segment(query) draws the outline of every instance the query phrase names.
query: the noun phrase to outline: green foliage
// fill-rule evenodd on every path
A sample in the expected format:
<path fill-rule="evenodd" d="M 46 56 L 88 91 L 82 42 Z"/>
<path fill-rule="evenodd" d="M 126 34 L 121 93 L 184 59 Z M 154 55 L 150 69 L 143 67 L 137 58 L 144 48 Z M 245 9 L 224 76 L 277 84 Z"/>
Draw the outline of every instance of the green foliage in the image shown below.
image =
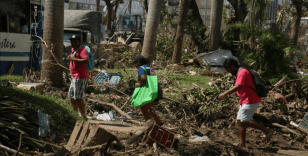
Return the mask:
<path fill-rule="evenodd" d="M 156 42 L 156 49 L 157 53 L 156 56 L 161 60 L 165 60 L 165 64 L 162 65 L 167 65 L 167 61 L 171 60 L 172 56 L 173 48 L 173 40 L 177 24 L 174 20 L 174 18 L 178 16 L 178 11 L 175 9 L 171 10 L 171 12 L 168 12 L 165 8 L 162 12 L 161 17 L 162 15 L 162 19 L 158 32 L 158 36 Z M 166 28 L 167 30 L 164 29 Z"/>
<path fill-rule="evenodd" d="M 0 77 L 0 81 L 5 81 L 18 82 L 22 82 L 23 81 L 23 77 L 19 75 L 3 75 L 1 76 Z"/>
<path fill-rule="evenodd" d="M 260 62 L 262 66 L 261 69 L 263 78 L 272 81 L 272 83 L 276 82 L 287 74 L 290 79 L 296 78 L 294 74 L 290 70 L 289 64 L 290 64 L 289 60 L 285 57 L 287 53 L 295 54 L 299 54 L 298 48 L 292 45 L 289 41 L 288 36 L 283 33 L 279 31 L 274 31 L 264 30 L 258 27 L 252 27 L 252 29 L 255 39 L 252 43 L 247 41 L 252 39 L 250 38 L 251 34 L 251 27 L 247 25 L 239 24 L 233 24 L 228 26 L 224 34 L 225 42 L 230 44 L 235 38 L 234 34 L 234 30 L 240 28 L 241 33 L 243 40 L 244 38 L 244 43 L 239 47 L 238 52 L 238 56 L 241 61 L 246 64 L 250 64 L 255 61 L 254 68 L 257 71 L 260 67 Z"/>
<path fill-rule="evenodd" d="M 199 23 L 199 21 L 197 20 L 193 20 L 195 21 L 191 21 L 190 24 L 188 24 L 186 25 L 187 29 L 187 34 L 192 36 L 198 40 L 200 44 L 205 45 L 203 46 L 208 47 L 208 40 L 206 38 L 202 38 L 202 36 L 206 37 L 208 33 L 206 28 L 203 23 Z M 193 19 L 193 11 L 191 10 L 189 10 L 188 17 L 189 15 L 190 19 Z"/>
<path fill-rule="evenodd" d="M 0 86 L 1 93 L 0 97 L 3 96 L 7 96 L 10 98 L 21 99 L 25 99 L 26 101 L 27 102 L 23 105 L 35 110 L 39 109 L 43 112 L 49 114 L 49 121 L 52 126 L 57 130 L 65 133 L 73 128 L 74 124 L 77 119 L 82 120 L 82 118 L 78 115 L 76 111 L 74 111 L 70 105 L 70 101 L 63 101 L 63 100 L 52 95 L 39 94 L 37 91 L 30 91 L 22 89 L 14 88 L 1 85 Z M 70 123 L 72 124 L 67 124 Z"/>

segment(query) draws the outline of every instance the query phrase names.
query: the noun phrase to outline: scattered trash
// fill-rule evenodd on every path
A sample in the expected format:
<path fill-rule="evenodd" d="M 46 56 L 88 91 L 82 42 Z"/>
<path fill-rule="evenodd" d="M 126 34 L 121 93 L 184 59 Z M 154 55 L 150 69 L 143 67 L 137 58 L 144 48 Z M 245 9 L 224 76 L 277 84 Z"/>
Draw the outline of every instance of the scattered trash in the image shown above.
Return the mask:
<path fill-rule="evenodd" d="M 302 118 L 298 125 L 298 128 L 302 129 L 303 131 L 308 132 L 308 113 L 306 113 L 303 118 L 303 120 Z"/>
<path fill-rule="evenodd" d="M 188 72 L 192 75 L 196 75 L 197 73 L 194 71 L 190 71 Z"/>
<path fill-rule="evenodd" d="M 97 73 L 93 79 L 93 80 L 96 84 L 97 85 L 102 85 L 102 83 L 103 83 L 107 80 L 109 80 L 109 76 L 107 72 L 103 69 L 101 69 L 101 71 Z"/>
<path fill-rule="evenodd" d="M 208 137 L 209 136 L 204 136 L 202 137 L 197 135 L 193 135 L 195 136 L 191 136 L 189 139 L 189 142 L 199 142 L 206 141 L 210 141 Z"/>
<path fill-rule="evenodd" d="M 49 121 L 48 114 L 42 113 L 39 109 L 38 111 L 38 115 L 40 124 L 39 131 L 39 136 L 44 135 L 46 132 L 47 130 L 49 134 L 49 138 L 50 136 L 50 130 Z"/>
<path fill-rule="evenodd" d="M 112 119 L 108 113 L 102 113 L 104 114 L 100 114 L 96 117 L 97 119 L 98 120 L 108 121 L 112 120 Z"/>
<path fill-rule="evenodd" d="M 170 148 L 172 147 L 174 142 L 175 142 L 175 138 L 174 134 L 163 128 L 157 125 L 154 125 L 151 131 L 148 136 L 148 139 L 147 144 L 151 145 L 151 144 L 155 143 L 152 141 L 154 141 L 160 145 L 164 146 L 165 147 Z"/>
<path fill-rule="evenodd" d="M 293 126 L 298 127 L 298 123 L 297 125 L 294 121 L 292 121 L 289 123 Z"/>
<path fill-rule="evenodd" d="M 133 112 L 129 111 L 128 114 L 132 116 L 133 114 Z"/>
<path fill-rule="evenodd" d="M 94 117 L 96 117 L 100 114 L 97 112 L 98 111 L 94 112 Z"/>
<path fill-rule="evenodd" d="M 212 82 L 208 82 L 208 85 L 211 86 L 214 84 Z"/>

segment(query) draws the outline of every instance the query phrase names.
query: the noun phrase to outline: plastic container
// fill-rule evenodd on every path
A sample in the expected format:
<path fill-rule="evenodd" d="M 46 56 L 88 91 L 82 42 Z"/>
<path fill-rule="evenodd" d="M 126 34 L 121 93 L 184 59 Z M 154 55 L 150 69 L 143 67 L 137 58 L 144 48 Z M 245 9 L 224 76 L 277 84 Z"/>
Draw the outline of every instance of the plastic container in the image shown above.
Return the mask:
<path fill-rule="evenodd" d="M 299 128 L 306 132 L 308 132 L 308 113 L 306 113 L 301 121 L 299 122 L 298 127 Z"/>
<path fill-rule="evenodd" d="M 197 135 L 193 135 L 195 136 L 191 136 L 189 139 L 189 142 L 198 142 L 209 141 L 211 140 L 207 137 L 209 136 L 202 136 L 202 137 Z"/>

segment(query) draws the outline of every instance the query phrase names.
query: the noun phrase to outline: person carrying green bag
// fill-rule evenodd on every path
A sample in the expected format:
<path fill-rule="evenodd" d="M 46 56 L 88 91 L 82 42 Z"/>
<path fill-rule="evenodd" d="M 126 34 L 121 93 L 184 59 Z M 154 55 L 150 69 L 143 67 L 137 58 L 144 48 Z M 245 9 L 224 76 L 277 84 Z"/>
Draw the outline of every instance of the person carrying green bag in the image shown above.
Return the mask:
<path fill-rule="evenodd" d="M 146 121 L 152 118 L 156 121 L 156 124 L 161 126 L 164 124 L 159 118 L 156 113 L 151 107 L 155 105 L 163 96 L 163 93 L 161 88 L 159 84 L 158 84 L 157 77 L 153 69 L 147 65 L 147 61 L 144 56 L 139 55 L 134 58 L 134 59 L 131 63 L 135 65 L 138 70 L 138 81 L 140 82 L 135 84 L 135 90 L 132 98 L 131 103 L 133 107 L 140 107 L 140 108 L 145 120 Z M 157 84 L 152 84 L 154 83 L 152 82 L 157 83 Z M 156 87 L 157 89 L 157 94 L 156 91 Z M 147 97 L 144 96 L 149 96 Z"/>

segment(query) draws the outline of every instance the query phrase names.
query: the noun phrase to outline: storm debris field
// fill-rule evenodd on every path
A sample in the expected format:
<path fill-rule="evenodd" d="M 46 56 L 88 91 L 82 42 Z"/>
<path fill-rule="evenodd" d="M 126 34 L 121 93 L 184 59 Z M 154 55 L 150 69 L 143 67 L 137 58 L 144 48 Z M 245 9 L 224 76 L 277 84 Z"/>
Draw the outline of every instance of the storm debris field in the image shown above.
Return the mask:
<path fill-rule="evenodd" d="M 222 76 L 208 76 L 209 72 L 205 72 L 200 70 L 192 71 L 190 67 L 178 67 L 177 65 L 168 68 L 175 68 L 178 70 L 156 70 L 161 75 L 159 81 L 164 91 L 164 99 L 154 107 L 165 123 L 162 128 L 174 135 L 176 141 L 173 146 L 169 148 L 157 142 L 150 145 L 145 143 L 146 134 L 138 132 L 146 125 L 139 109 L 132 108 L 130 104 L 130 97 L 133 93 L 133 89 L 130 85 L 134 72 L 122 74 L 121 80 L 114 86 L 109 86 L 109 81 L 97 85 L 94 80 L 89 80 L 85 93 L 86 97 L 88 120 L 87 122 L 77 121 L 75 127 L 65 134 L 54 133 L 53 137 L 58 139 L 50 139 L 46 136 L 41 138 L 42 144 L 41 150 L 37 151 L 32 148 L 32 151 L 27 153 L 37 154 L 44 151 L 52 155 L 52 153 L 60 154 L 65 146 L 65 155 L 76 154 L 80 154 L 86 152 L 99 153 L 103 155 L 268 155 L 279 155 L 283 154 L 300 155 L 305 154 L 307 149 L 307 127 L 295 125 L 301 122 L 308 110 L 307 101 L 307 83 L 305 79 L 292 80 L 288 82 L 284 79 L 273 85 L 267 85 L 267 89 L 271 90 L 266 98 L 262 98 L 262 102 L 254 116 L 254 120 L 267 127 L 277 129 L 270 143 L 265 143 L 265 135 L 260 131 L 247 128 L 247 150 L 234 145 L 239 140 L 237 124 L 235 118 L 239 107 L 237 94 L 233 94 L 221 101 L 217 101 L 217 96 L 234 85 L 235 78 L 230 75 L 226 74 Z M 173 75 L 202 76 L 202 73 L 208 88 L 201 88 L 194 83 L 185 85 L 185 89 L 178 86 L 179 81 L 168 76 Z M 43 94 L 49 94 L 67 101 L 67 88 L 57 89 L 44 84 Z M 109 122 L 97 117 L 103 114 L 109 114 Z M 130 143 L 126 143 L 136 134 L 140 135 Z M 7 82 L 4 85 L 16 87 L 16 84 Z M 83 125 L 79 127 L 79 133 L 75 130 L 78 123 Z M 6 104 L 2 101 L 10 101 L 3 97 L 0 105 Z M 30 135 L 34 139 L 38 136 Z M 32 82 L 38 82 L 31 78 Z M 76 141 L 70 141 L 75 137 Z M 297 123 L 292 125 L 291 121 Z M 102 132 L 97 132 L 100 128 Z M 95 77 L 95 73 L 91 76 Z M 77 139 L 83 137 L 85 139 Z M 5 150 L 3 146 L 1 150 Z"/>

